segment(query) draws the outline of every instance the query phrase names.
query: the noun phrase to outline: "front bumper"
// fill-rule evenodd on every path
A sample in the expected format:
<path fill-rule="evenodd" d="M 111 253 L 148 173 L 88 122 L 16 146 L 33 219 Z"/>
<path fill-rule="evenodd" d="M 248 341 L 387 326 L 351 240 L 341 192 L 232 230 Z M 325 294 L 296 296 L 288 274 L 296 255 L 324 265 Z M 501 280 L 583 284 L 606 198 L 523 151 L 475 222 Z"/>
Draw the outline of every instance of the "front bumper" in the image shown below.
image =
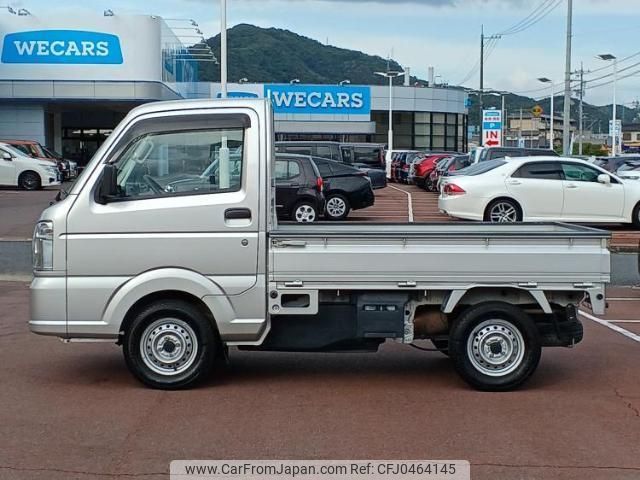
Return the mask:
<path fill-rule="evenodd" d="M 67 337 L 66 305 L 66 284 L 65 277 L 36 277 L 32 281 L 30 288 L 30 314 L 29 327 L 32 332 L 37 334 L 63 337 Z"/>

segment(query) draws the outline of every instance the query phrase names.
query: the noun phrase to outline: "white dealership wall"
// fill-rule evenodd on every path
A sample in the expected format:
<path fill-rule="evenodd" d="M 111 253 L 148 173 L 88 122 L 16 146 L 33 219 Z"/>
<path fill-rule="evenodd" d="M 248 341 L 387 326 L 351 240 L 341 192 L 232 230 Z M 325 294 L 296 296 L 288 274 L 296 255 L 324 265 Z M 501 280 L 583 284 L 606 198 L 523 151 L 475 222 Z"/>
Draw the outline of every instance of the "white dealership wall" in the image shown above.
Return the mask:
<path fill-rule="evenodd" d="M 0 16 L 0 139 L 33 139 L 45 143 L 47 127 L 56 130 L 52 146 L 60 151 L 60 110 L 69 105 L 81 105 L 98 110 L 117 104 L 134 105 L 156 100 L 178 99 L 193 89 L 177 82 L 166 71 L 167 62 L 163 61 L 163 51 L 178 51 L 182 46 L 162 18 L 148 15 L 122 15 L 104 16 L 100 14 L 71 17 L 52 14 L 33 9 L 30 15 L 21 16 L 6 14 Z M 91 63 L 78 63 L 77 51 L 72 50 L 70 55 L 60 55 L 70 42 L 61 42 L 59 36 L 81 36 L 86 34 L 113 36 L 117 39 L 121 60 L 102 64 L 103 58 L 98 58 L 96 47 L 80 53 L 93 53 Z M 32 55 L 16 60 L 18 53 L 31 51 Z M 36 35 L 33 45 L 28 44 L 28 37 Z M 38 56 L 38 49 L 49 55 Z M 53 118 L 46 119 L 49 111 L 53 113 Z M 59 54 L 53 60 L 51 64 L 52 53 Z M 177 64 L 173 61 L 174 73 Z"/>

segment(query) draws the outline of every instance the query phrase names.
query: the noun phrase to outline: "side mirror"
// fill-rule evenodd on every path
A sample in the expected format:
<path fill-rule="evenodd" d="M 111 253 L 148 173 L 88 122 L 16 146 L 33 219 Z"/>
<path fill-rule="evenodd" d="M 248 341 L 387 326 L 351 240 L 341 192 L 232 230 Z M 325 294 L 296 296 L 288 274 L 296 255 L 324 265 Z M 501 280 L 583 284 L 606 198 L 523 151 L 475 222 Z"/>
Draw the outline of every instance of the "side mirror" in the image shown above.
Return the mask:
<path fill-rule="evenodd" d="M 103 169 L 103 172 L 99 189 L 98 198 L 99 203 L 106 204 L 110 197 L 116 196 L 118 191 L 117 184 L 117 170 L 115 166 L 110 164 L 106 164 Z"/>
<path fill-rule="evenodd" d="M 3 151 L 2 154 L 2 159 L 7 161 L 11 161 L 13 160 L 13 156 L 8 152 Z"/>
<path fill-rule="evenodd" d="M 611 182 L 611 178 L 609 175 L 605 174 L 601 174 L 597 176 L 597 181 L 605 185 L 609 185 Z"/>

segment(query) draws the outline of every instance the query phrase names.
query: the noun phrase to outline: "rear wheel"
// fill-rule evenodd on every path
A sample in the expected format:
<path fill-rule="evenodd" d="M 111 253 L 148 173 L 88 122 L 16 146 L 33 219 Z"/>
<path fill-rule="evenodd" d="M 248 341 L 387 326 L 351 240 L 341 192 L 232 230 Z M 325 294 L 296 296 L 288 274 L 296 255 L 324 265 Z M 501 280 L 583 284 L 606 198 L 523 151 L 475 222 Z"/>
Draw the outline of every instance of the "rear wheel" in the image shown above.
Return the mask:
<path fill-rule="evenodd" d="M 18 183 L 19 187 L 26 190 L 35 190 L 40 189 L 41 185 L 41 181 L 40 176 L 36 173 L 31 171 L 27 171 L 22 173 L 19 178 Z"/>
<path fill-rule="evenodd" d="M 485 220 L 494 223 L 513 223 L 522 221 L 522 214 L 520 208 L 514 201 L 507 199 L 498 199 L 489 204 L 485 213 Z"/>
<path fill-rule="evenodd" d="M 208 376 L 212 369 L 221 347 L 217 333 L 211 321 L 195 305 L 182 300 L 166 300 L 153 303 L 137 313 L 124 337 L 123 348 L 126 364 L 133 375 L 144 384 L 153 388 L 172 390 L 191 387 Z"/>
<path fill-rule="evenodd" d="M 450 332 L 449 352 L 457 371 L 466 382 L 477 389 L 487 391 L 505 391 L 517 388 L 531 376 L 537 367 L 541 354 L 541 344 L 535 324 L 527 314 L 515 306 L 500 302 L 487 302 L 470 308 L 455 321 Z"/>
<path fill-rule="evenodd" d="M 350 210 L 350 206 L 348 201 L 345 196 L 339 195 L 332 195 L 327 199 L 325 209 L 325 213 L 327 217 L 332 220 L 342 220 L 348 216 Z"/>
<path fill-rule="evenodd" d="M 317 221 L 318 213 L 316 207 L 311 202 L 307 201 L 301 201 L 294 207 L 292 216 L 294 221 L 301 223 L 311 223 Z"/>
<path fill-rule="evenodd" d="M 640 203 L 638 203 L 635 207 L 632 214 L 632 223 L 635 228 L 640 228 Z"/>

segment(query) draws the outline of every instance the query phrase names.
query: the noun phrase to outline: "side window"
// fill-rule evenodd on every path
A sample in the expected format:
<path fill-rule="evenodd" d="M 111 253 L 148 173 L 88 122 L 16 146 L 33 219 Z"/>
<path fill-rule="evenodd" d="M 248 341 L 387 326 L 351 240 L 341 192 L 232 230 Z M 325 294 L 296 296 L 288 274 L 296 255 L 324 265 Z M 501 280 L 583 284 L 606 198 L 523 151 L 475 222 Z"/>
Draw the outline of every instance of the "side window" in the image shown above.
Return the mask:
<path fill-rule="evenodd" d="M 549 162 L 533 162 L 522 165 L 511 177 L 518 178 L 538 179 L 549 180 L 561 180 L 563 179 L 561 166 L 557 163 Z"/>
<path fill-rule="evenodd" d="M 347 164 L 355 163 L 353 161 L 352 152 L 351 148 L 347 147 L 343 147 L 341 148 L 342 156 L 342 161 Z"/>
<path fill-rule="evenodd" d="M 297 145 L 287 145 L 282 151 L 286 153 L 293 154 L 301 155 L 312 156 L 312 150 L 311 146 Z"/>
<path fill-rule="evenodd" d="M 133 200 L 153 197 L 192 194 L 206 194 L 236 191 L 240 189 L 243 170 L 243 155 L 244 133 L 243 129 L 231 129 L 227 130 L 215 129 L 146 134 L 139 137 L 131 143 L 116 163 L 119 198 Z"/>
<path fill-rule="evenodd" d="M 297 161 L 293 160 L 276 160 L 275 167 L 275 176 L 276 180 L 290 180 L 300 175 L 300 166 Z"/>
<path fill-rule="evenodd" d="M 329 162 L 324 162 L 320 160 L 314 160 L 319 172 L 322 177 L 327 177 L 332 175 L 333 173 L 331 168 L 329 164 Z"/>
<path fill-rule="evenodd" d="M 565 179 L 569 181 L 594 182 L 597 182 L 597 178 L 601 172 L 588 166 L 579 164 L 571 163 L 562 163 L 562 167 L 564 174 Z"/>
<path fill-rule="evenodd" d="M 332 159 L 330 146 L 326 145 L 319 145 L 315 146 L 315 148 L 316 152 L 315 153 L 316 156 L 321 158 Z"/>

